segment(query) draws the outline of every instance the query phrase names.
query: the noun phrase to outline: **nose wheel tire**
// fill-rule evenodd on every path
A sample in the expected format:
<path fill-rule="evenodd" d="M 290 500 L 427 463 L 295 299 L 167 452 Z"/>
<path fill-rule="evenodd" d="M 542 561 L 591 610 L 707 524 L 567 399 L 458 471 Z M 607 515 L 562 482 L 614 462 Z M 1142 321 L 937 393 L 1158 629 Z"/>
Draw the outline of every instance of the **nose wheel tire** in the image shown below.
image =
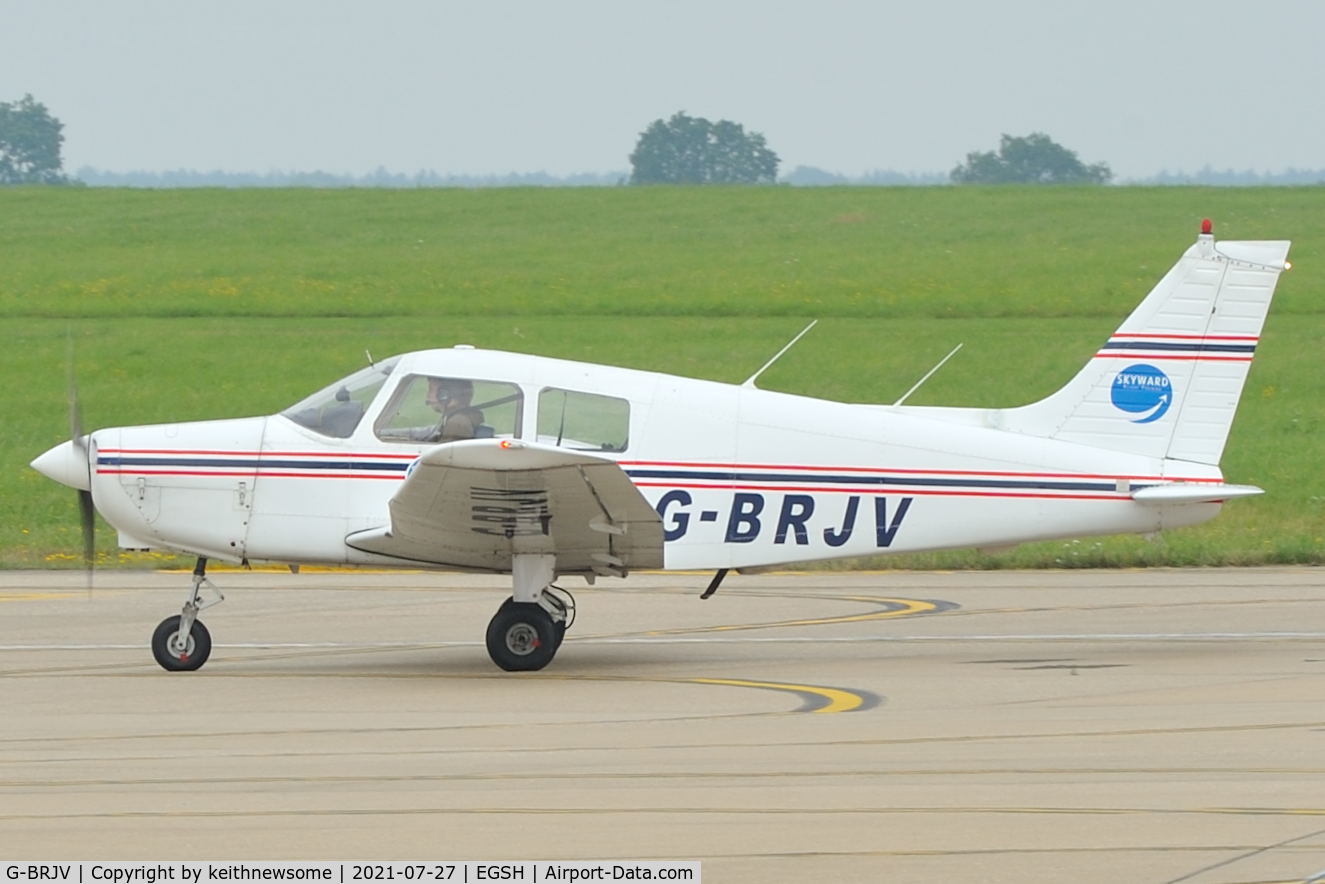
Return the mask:
<path fill-rule="evenodd" d="M 486 635 L 486 645 L 491 658 L 496 665 L 507 671 L 533 671 L 542 669 L 552 660 L 565 632 L 541 606 L 535 603 L 518 603 L 509 601 L 501 606 L 490 622 Z"/>
<path fill-rule="evenodd" d="M 200 621 L 195 620 L 185 641 L 179 642 L 180 614 L 167 618 L 160 623 L 153 634 L 151 644 L 154 658 L 159 665 L 168 671 L 191 671 L 199 669 L 208 659 L 212 645 L 210 634 Z"/>

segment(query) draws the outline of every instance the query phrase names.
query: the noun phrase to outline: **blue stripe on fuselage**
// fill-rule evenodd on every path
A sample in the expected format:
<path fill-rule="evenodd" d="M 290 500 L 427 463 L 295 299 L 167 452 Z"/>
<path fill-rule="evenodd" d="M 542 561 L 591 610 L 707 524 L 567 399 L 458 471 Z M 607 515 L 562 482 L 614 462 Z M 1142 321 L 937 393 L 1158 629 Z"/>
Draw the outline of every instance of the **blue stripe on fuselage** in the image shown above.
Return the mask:
<path fill-rule="evenodd" d="M 370 470 L 404 473 L 410 464 L 402 462 L 381 462 L 361 460 L 307 460 L 268 459 L 260 457 L 244 459 L 234 458 L 186 458 L 99 456 L 97 462 L 98 466 L 133 467 L 214 468 L 294 469 L 351 470 L 359 471 Z"/>
<path fill-rule="evenodd" d="M 1113 492 L 1118 490 L 1115 481 L 1061 481 L 1034 479 L 989 479 L 846 474 L 805 474 L 720 471 L 705 472 L 680 470 L 628 469 L 626 474 L 633 479 L 700 480 L 747 483 L 771 482 L 776 483 L 923 487 L 957 487 L 999 489 Z M 1134 490 L 1148 486 L 1144 484 L 1132 484 L 1129 489 Z"/>

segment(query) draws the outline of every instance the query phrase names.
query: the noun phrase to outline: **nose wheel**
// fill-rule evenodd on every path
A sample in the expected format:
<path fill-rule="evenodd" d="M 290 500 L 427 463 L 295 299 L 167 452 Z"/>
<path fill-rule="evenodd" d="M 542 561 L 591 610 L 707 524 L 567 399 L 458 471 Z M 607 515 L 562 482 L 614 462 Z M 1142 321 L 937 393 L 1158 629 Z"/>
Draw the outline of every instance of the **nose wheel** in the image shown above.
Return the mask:
<path fill-rule="evenodd" d="M 195 566 L 190 594 L 180 614 L 165 619 L 156 627 L 151 640 L 151 648 L 156 662 L 166 671 L 193 671 L 199 669 L 209 658 L 212 646 L 210 633 L 197 617 L 199 612 L 224 600 L 224 596 L 205 576 L 206 558 L 199 558 Z M 201 597 L 204 589 L 212 594 L 213 598 L 205 600 Z"/>
<path fill-rule="evenodd" d="M 169 671 L 192 671 L 201 667 L 209 657 L 211 649 L 211 636 L 203 623 L 195 619 L 186 634 L 181 631 L 182 614 L 164 619 L 152 635 L 151 645 L 154 658 L 161 667 Z"/>

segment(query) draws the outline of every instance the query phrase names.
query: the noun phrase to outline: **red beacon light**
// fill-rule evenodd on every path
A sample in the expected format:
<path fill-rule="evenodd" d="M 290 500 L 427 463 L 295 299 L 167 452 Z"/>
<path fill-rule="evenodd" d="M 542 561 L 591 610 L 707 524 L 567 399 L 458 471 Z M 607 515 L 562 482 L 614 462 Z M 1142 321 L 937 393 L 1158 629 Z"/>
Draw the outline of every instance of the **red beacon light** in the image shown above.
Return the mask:
<path fill-rule="evenodd" d="M 1201 231 L 1202 235 L 1212 235 L 1213 231 L 1213 224 L 1210 218 L 1204 218 L 1201 223 Z"/>

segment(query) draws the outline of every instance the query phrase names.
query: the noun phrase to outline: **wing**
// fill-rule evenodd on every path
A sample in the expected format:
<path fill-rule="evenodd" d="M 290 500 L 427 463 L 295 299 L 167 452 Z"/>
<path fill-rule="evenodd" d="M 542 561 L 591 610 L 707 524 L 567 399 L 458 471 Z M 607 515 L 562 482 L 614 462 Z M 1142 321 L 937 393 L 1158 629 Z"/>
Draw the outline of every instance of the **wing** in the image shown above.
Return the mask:
<path fill-rule="evenodd" d="M 389 504 L 390 526 L 349 534 L 345 543 L 356 549 L 402 559 L 469 570 L 510 571 L 513 554 L 555 554 L 557 572 L 624 575 L 628 570 L 663 566 L 662 520 L 614 460 L 597 455 L 515 440 L 477 439 L 450 443 L 430 449 L 412 464 L 406 479 Z"/>

